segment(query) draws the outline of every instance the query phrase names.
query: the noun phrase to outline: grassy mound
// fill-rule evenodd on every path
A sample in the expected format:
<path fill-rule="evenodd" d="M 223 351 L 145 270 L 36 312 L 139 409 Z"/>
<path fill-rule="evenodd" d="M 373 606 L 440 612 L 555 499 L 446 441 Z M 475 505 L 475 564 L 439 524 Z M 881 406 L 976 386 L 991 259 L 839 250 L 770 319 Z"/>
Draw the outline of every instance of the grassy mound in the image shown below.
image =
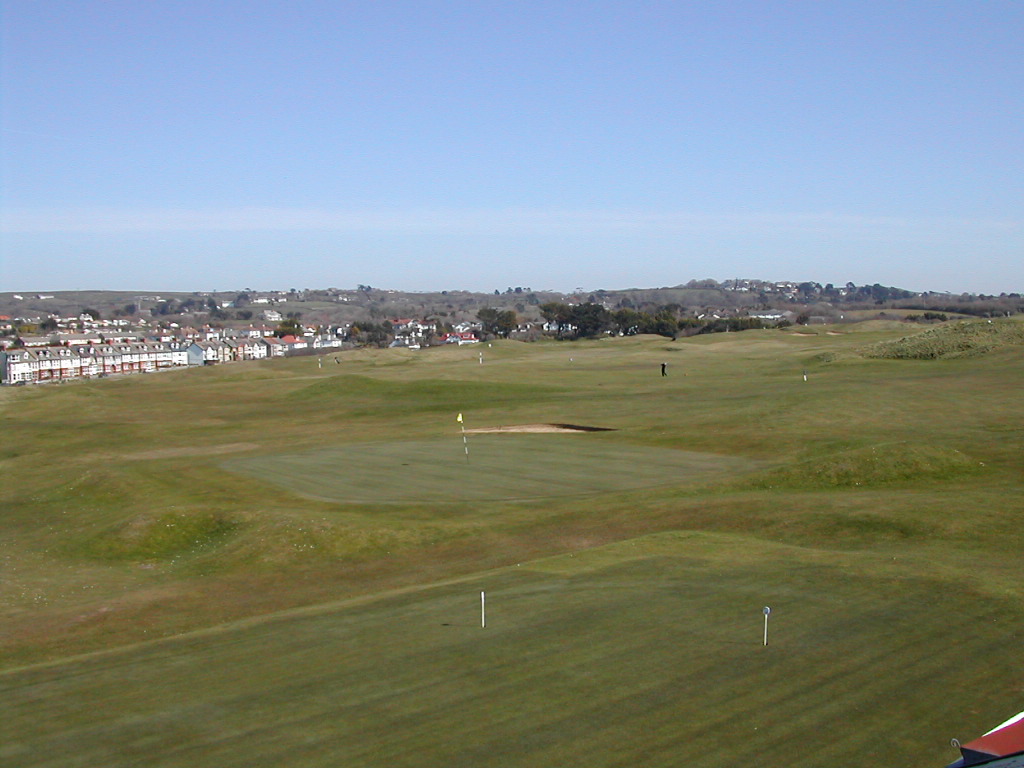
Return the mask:
<path fill-rule="evenodd" d="M 169 512 L 156 515 L 140 514 L 105 531 L 84 545 L 84 555 L 104 560 L 147 561 L 164 561 L 206 551 L 224 542 L 239 526 L 238 522 L 219 513 L 207 512 Z"/>
<path fill-rule="evenodd" d="M 756 479 L 752 485 L 757 488 L 846 488 L 862 486 L 873 486 L 930 479 L 950 479 L 981 471 L 982 465 L 959 451 L 948 447 L 899 443 L 861 448 L 810 461 L 803 462 L 768 472 Z"/>
<path fill-rule="evenodd" d="M 914 335 L 894 340 L 875 343 L 859 351 L 865 357 L 883 359 L 932 359 L 964 357 L 981 354 L 1009 345 L 1024 344 L 1024 323 L 1013 321 L 985 321 L 981 322 L 964 322 L 932 328 Z"/>

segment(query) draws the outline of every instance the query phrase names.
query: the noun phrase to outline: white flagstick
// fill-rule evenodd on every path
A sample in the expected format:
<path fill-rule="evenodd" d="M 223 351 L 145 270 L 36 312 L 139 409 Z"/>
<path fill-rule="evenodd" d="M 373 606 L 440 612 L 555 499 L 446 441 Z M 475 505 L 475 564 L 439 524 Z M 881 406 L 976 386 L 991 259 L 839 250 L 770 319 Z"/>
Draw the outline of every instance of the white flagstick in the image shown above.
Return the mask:
<path fill-rule="evenodd" d="M 457 420 L 460 424 L 464 443 L 464 447 L 467 463 L 469 462 L 469 458 L 468 443 L 464 425 L 462 413 L 460 412 L 458 415 Z"/>
<path fill-rule="evenodd" d="M 486 611 L 485 592 L 481 590 L 481 627 L 484 628 L 486 627 Z"/>
<path fill-rule="evenodd" d="M 769 617 L 771 610 L 769 606 L 765 606 L 763 610 L 764 616 L 764 646 L 767 646 L 768 628 L 768 623 Z"/>

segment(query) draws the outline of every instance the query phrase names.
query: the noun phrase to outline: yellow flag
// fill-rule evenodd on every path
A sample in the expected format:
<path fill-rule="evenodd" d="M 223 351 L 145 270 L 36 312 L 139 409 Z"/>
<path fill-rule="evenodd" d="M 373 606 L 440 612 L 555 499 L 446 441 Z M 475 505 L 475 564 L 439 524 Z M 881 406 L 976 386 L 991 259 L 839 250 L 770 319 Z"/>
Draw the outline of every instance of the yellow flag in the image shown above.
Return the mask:
<path fill-rule="evenodd" d="M 463 417 L 461 413 L 462 412 L 460 412 L 457 417 L 457 420 L 459 423 L 463 423 Z"/>

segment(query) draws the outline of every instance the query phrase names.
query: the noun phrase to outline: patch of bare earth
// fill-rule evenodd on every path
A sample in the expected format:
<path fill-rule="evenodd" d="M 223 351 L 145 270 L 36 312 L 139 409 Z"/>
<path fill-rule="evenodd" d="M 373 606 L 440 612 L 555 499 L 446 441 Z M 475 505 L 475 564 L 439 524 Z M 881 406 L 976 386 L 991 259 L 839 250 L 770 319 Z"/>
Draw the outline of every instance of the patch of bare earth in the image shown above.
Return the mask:
<path fill-rule="evenodd" d="M 609 428 L 568 424 L 541 423 L 537 424 L 503 425 L 501 426 L 467 429 L 466 433 L 571 433 L 605 431 L 615 431 Z"/>
<path fill-rule="evenodd" d="M 123 457 L 132 460 L 144 460 L 174 458 L 182 456 L 203 455 L 216 455 L 250 450 L 259 447 L 256 443 L 239 442 L 205 447 L 192 447 L 188 446 L 158 449 L 130 454 Z"/>

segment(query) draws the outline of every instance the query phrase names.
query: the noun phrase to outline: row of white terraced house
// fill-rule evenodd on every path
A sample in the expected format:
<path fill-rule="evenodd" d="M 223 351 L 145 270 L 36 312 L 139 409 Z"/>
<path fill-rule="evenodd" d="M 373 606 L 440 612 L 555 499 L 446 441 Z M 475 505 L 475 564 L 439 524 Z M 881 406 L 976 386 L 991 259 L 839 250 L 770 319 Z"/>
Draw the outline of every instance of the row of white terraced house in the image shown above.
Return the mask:
<path fill-rule="evenodd" d="M 15 349 L 0 352 L 0 383 L 7 385 L 53 381 L 129 373 L 149 372 L 188 364 L 187 347 L 158 342 L 126 343 Z"/>
<path fill-rule="evenodd" d="M 0 352 L 0 385 L 12 385 L 48 382 L 122 374 L 145 373 L 171 368 L 258 359 L 285 355 L 286 348 L 278 339 L 247 339 L 238 341 L 181 343 L 165 342 L 147 342 L 79 345 L 16 349 Z"/>

